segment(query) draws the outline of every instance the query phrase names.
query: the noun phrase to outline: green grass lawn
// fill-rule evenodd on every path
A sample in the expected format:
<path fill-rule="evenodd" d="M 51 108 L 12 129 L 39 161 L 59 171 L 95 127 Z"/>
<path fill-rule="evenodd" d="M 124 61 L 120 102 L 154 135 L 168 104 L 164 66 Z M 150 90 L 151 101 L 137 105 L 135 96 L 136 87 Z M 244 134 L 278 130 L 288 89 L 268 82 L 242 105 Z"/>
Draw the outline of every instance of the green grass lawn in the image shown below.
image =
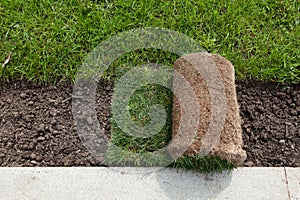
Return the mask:
<path fill-rule="evenodd" d="M 75 75 L 78 66 L 86 55 L 102 41 L 119 32 L 140 27 L 163 27 L 184 33 L 200 43 L 207 51 L 220 54 L 227 57 L 236 67 L 237 78 L 248 78 L 265 79 L 283 82 L 299 82 L 300 78 L 299 60 L 300 26 L 300 5 L 299 1 L 266 1 L 250 0 L 238 1 L 230 0 L 225 3 L 216 0 L 198 1 L 157 1 L 151 0 L 147 1 L 89 1 L 85 0 L 53 1 L 47 0 L 37 1 L 29 0 L 25 1 L 17 0 L 8 1 L 0 0 L 0 61 L 4 60 L 9 51 L 13 52 L 10 64 L 0 70 L 0 79 L 19 78 L 45 82 L 58 81 L 64 79 L 72 79 Z M 169 58 L 153 56 L 147 59 L 158 61 L 164 60 Z"/>
<path fill-rule="evenodd" d="M 136 28 L 151 27 L 160 27 L 178 31 L 187 35 L 196 41 L 209 52 L 221 54 L 230 60 L 236 68 L 236 75 L 238 79 L 255 79 L 276 81 L 286 83 L 300 83 L 300 55 L 299 51 L 300 41 L 300 1 L 283 0 L 279 1 L 267 0 L 244 0 L 240 1 L 230 0 L 225 3 L 216 0 L 196 1 L 157 1 L 152 0 L 146 1 L 119 1 L 91 1 L 83 0 L 55 1 L 45 0 L 39 1 L 29 0 L 25 1 L 17 0 L 8 1 L 0 0 L 0 65 L 4 62 L 6 56 L 12 51 L 11 61 L 5 66 L 0 68 L 0 80 L 22 79 L 45 83 L 70 80 L 74 80 L 78 68 L 87 54 L 101 42 L 120 32 Z M 168 116 L 165 126 L 158 135 L 147 140 L 136 140 L 127 136 L 119 129 L 112 117 L 112 141 L 119 146 L 139 152 L 144 152 L 150 149 L 154 150 L 166 144 L 170 138 L 172 95 L 169 91 L 157 86 L 147 86 L 136 92 L 130 104 L 130 112 L 138 123 L 147 123 L 149 117 L 144 105 L 151 106 L 154 102 L 158 102 L 165 106 Z M 113 76 L 117 79 L 134 66 L 153 62 L 171 66 L 178 56 L 161 50 L 143 49 L 126 54 L 112 64 L 104 78 L 108 79 Z M 200 171 L 205 171 L 232 168 L 232 164 L 221 161 L 214 162 L 212 158 L 205 159 L 199 164 L 199 159 L 187 158 L 174 163 L 170 166 L 187 168 L 191 166 Z M 111 161 L 122 159 L 111 154 Z M 140 93 L 146 94 L 142 97 Z"/>

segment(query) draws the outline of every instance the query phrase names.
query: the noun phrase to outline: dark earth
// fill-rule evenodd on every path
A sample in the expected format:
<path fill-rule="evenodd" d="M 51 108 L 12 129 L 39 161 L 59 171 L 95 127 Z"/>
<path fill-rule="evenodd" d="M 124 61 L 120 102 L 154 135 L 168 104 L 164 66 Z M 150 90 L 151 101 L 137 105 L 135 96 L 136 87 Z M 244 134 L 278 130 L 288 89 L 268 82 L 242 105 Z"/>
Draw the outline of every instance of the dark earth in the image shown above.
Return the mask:
<path fill-rule="evenodd" d="M 71 99 L 72 87 L 71 83 L 62 83 L 44 86 L 23 81 L 15 81 L 8 84 L 0 84 L 0 166 L 101 166 L 100 162 L 93 158 L 81 141 L 76 131 L 71 110 L 72 98 Z M 281 166 L 300 167 L 300 85 L 282 85 L 278 83 L 251 81 L 237 81 L 237 92 L 243 131 L 244 148 L 248 157 L 244 166 L 272 166 L 277 167 Z M 110 130 L 110 105 L 112 94 L 112 84 L 100 81 L 98 87 L 96 106 L 97 116 L 101 126 L 109 136 Z"/>
<path fill-rule="evenodd" d="M 247 155 L 246 166 L 272 166 L 277 167 L 281 166 L 300 167 L 300 84 L 289 86 L 276 83 L 264 83 L 252 81 L 239 81 L 237 84 L 237 92 L 238 102 L 240 106 L 240 114 L 243 122 L 242 124 L 244 145 Z"/>

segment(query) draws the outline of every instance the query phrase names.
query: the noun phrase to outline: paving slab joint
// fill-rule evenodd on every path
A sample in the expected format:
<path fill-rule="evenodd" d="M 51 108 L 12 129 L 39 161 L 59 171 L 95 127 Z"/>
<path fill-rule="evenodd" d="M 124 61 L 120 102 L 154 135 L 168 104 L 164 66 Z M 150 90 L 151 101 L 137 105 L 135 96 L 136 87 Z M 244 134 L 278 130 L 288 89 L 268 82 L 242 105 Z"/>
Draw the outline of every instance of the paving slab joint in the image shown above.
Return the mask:
<path fill-rule="evenodd" d="M 291 200 L 291 196 L 290 193 L 288 179 L 287 174 L 286 167 L 284 167 L 285 179 L 286 184 L 287 188 L 288 198 Z"/>

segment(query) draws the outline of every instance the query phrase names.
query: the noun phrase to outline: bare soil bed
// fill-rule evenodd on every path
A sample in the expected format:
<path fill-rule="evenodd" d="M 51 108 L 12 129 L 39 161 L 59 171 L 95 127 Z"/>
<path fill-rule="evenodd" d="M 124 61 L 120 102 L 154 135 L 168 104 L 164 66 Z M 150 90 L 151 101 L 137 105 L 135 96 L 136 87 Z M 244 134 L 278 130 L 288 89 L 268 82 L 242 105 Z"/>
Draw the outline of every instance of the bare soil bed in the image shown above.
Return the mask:
<path fill-rule="evenodd" d="M 239 81 L 237 84 L 237 94 L 240 107 L 240 114 L 243 121 L 242 126 L 243 131 L 244 149 L 246 150 L 247 154 L 246 166 L 272 166 L 277 167 L 281 166 L 300 167 L 300 84 L 291 86 L 281 85 L 277 83 L 264 83 L 253 81 Z"/>
<path fill-rule="evenodd" d="M 101 164 L 94 158 L 90 154 L 82 144 L 74 126 L 71 108 L 72 98 L 71 100 L 72 86 L 69 82 L 46 86 L 20 81 L 16 81 L 9 84 L 0 84 L 0 166 L 100 166 Z M 237 81 L 237 92 L 242 120 L 244 147 L 248 157 L 244 166 L 283 166 L 300 167 L 300 84 L 287 86 L 276 83 L 266 83 L 254 81 Z M 113 90 L 112 84 L 101 81 L 99 82 L 96 105 L 97 115 L 101 126 L 108 136 L 110 132 L 110 104 Z"/>

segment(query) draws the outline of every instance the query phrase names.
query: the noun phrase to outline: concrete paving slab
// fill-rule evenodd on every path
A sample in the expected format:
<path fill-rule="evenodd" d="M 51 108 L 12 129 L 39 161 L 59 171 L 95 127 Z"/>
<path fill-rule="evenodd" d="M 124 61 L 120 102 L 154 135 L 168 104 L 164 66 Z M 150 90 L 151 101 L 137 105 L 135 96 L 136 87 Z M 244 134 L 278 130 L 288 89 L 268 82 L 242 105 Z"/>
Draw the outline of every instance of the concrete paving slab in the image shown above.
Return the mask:
<path fill-rule="evenodd" d="M 248 199 L 267 200 L 265 199 L 276 200 L 282 200 L 289 199 L 285 175 L 284 168 L 268 168 L 252 167 L 250 168 L 239 168 L 233 172 L 232 180 L 229 187 L 228 187 L 218 195 L 216 199 L 228 199 L 233 200 Z"/>
<path fill-rule="evenodd" d="M 286 174 L 287 178 L 288 188 L 290 195 L 290 199 L 293 200 L 300 200 L 300 168 L 291 168 L 289 167 L 284 169 L 286 169 Z"/>
<path fill-rule="evenodd" d="M 272 199 L 289 200 L 284 168 L 239 168 L 230 173 L 226 173 L 210 175 L 205 175 L 194 172 L 171 169 L 147 168 L 102 168 L 83 167 L 79 168 L 0 168 L 0 199 L 22 199 L 26 200 L 45 199 L 61 199 L 65 200 L 70 199 L 88 199 L 123 200 L 131 199 L 144 200 L 155 200 L 182 200 L 221 199 Z"/>

